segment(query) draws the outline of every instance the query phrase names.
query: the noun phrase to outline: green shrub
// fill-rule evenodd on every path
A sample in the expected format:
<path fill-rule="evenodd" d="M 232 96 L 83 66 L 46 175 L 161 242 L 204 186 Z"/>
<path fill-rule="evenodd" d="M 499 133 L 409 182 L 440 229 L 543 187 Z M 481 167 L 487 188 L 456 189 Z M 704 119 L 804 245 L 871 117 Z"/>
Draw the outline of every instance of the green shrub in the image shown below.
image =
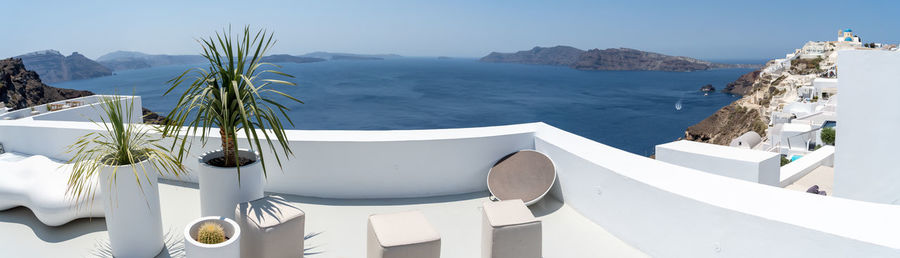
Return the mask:
<path fill-rule="evenodd" d="M 216 223 L 212 222 L 206 222 L 199 227 L 197 241 L 204 244 L 216 244 L 221 243 L 225 241 L 225 234 L 224 230 L 222 226 Z"/>
<path fill-rule="evenodd" d="M 791 160 L 786 158 L 786 156 L 782 155 L 781 158 L 781 166 L 784 166 L 790 163 L 791 161 Z"/>
<path fill-rule="evenodd" d="M 834 145 L 835 141 L 836 132 L 834 128 L 827 127 L 822 129 L 821 134 L 821 138 L 824 143 L 828 145 Z"/>

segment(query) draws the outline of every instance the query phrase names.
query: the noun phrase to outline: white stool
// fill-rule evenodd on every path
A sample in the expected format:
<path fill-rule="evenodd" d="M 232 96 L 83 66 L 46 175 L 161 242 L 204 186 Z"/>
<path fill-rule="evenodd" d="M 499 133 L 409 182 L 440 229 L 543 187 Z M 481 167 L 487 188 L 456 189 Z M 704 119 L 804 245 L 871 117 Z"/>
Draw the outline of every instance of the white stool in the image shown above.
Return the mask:
<path fill-rule="evenodd" d="M 542 233 L 541 222 L 535 218 L 531 212 L 525 205 L 523 201 L 519 199 L 496 202 L 484 202 L 483 207 L 482 248 L 482 258 L 542 258 Z"/>
<path fill-rule="evenodd" d="M 367 257 L 372 258 L 436 258 L 440 257 L 440 237 L 438 233 L 427 220 L 421 212 L 416 211 L 415 211 L 388 214 L 378 214 L 370 216 L 368 222 L 367 253 Z"/>
<path fill-rule="evenodd" d="M 267 196 L 259 199 L 238 204 L 235 213 L 235 220 L 239 225 L 242 231 L 241 248 L 241 257 L 256 257 L 267 258 L 282 257 L 303 258 L 304 252 L 305 213 L 279 196 Z"/>

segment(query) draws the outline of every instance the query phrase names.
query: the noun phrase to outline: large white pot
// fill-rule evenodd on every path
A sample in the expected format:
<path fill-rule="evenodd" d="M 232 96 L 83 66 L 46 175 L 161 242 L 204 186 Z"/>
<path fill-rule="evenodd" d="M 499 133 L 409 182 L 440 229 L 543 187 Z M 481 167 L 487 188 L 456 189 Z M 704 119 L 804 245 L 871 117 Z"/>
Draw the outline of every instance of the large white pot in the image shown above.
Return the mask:
<path fill-rule="evenodd" d="M 158 170 L 146 160 L 136 164 L 121 166 L 100 166 L 100 173 L 98 182 L 104 195 L 103 202 L 106 222 L 112 254 L 116 257 L 152 257 L 157 255 L 164 246 L 158 186 Z M 140 182 L 136 181 L 135 172 L 141 178 Z"/>
<path fill-rule="evenodd" d="M 233 219 L 236 205 L 240 203 L 258 199 L 264 197 L 264 177 L 262 167 L 255 152 L 243 149 L 238 151 L 239 156 L 253 160 L 255 162 L 241 167 L 240 174 L 240 182 L 238 178 L 238 171 L 236 167 L 227 168 L 214 166 L 207 164 L 210 159 L 224 156 L 223 151 L 219 150 L 205 153 L 199 157 L 199 183 L 201 202 L 201 216 L 220 216 Z"/>
<path fill-rule="evenodd" d="M 240 244 L 241 230 L 237 223 L 231 219 L 218 216 L 210 216 L 208 217 L 202 217 L 189 223 L 186 227 L 184 233 L 184 245 L 186 258 L 240 258 Z M 222 243 L 209 245 L 201 243 L 196 240 L 198 233 L 199 227 L 206 222 L 213 222 L 218 224 L 223 227 L 227 240 Z"/>

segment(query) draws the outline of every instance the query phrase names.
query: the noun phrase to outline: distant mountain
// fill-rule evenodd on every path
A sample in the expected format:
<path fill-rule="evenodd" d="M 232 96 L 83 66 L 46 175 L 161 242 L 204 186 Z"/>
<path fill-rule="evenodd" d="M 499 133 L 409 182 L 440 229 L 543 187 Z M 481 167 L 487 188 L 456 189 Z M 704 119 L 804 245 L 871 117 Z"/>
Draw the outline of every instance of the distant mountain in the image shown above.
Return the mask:
<path fill-rule="evenodd" d="M 19 109 L 72 98 L 93 95 L 91 92 L 66 89 L 52 87 L 42 83 L 41 78 L 36 72 L 27 70 L 23 60 L 18 58 L 0 59 L 0 102 L 13 109 Z"/>
<path fill-rule="evenodd" d="M 347 60 L 351 59 L 360 60 L 376 60 L 396 58 L 401 58 L 402 56 L 394 54 L 378 54 L 372 55 L 360 54 L 342 53 L 320 52 L 313 52 L 306 54 L 300 56 L 303 57 L 309 57 L 320 58 L 330 60 Z"/>
<path fill-rule="evenodd" d="M 548 48 L 540 47 L 534 47 L 533 49 L 525 51 L 519 51 L 515 53 L 505 53 L 493 52 L 479 60 L 483 62 L 517 63 L 569 66 L 575 63 L 585 51 L 573 47 L 565 46 L 557 46 Z"/>
<path fill-rule="evenodd" d="M 70 56 L 65 56 L 54 50 L 45 50 L 43 51 L 34 52 L 14 57 L 21 59 L 26 68 L 37 73 L 45 83 L 51 83 L 72 80 L 85 79 L 111 75 L 112 71 L 108 68 L 74 51 Z"/>
<path fill-rule="evenodd" d="M 331 57 L 331 60 L 384 60 L 384 58 L 380 57 L 368 56 L 364 56 L 344 55 L 335 55 Z"/>
<path fill-rule="evenodd" d="M 665 71 L 687 71 L 706 70 L 712 68 L 710 62 L 703 61 L 687 57 L 676 56 L 672 56 L 626 48 L 604 49 L 606 50 L 593 49 L 586 52 L 572 65 L 573 68 L 583 70 L 642 70 Z"/>
<path fill-rule="evenodd" d="M 100 63 L 114 70 L 123 70 L 147 68 L 151 67 L 171 65 L 192 64 L 206 63 L 206 59 L 199 55 L 154 55 L 131 51 L 116 51 L 103 55 L 97 59 Z"/>
<path fill-rule="evenodd" d="M 530 50 L 513 53 L 503 53 L 493 52 L 481 59 L 482 62 L 496 62 L 553 65 L 567 66 L 581 70 L 642 70 L 665 71 L 688 71 L 705 70 L 719 68 L 748 68 L 759 67 L 759 65 L 725 64 L 713 63 L 688 57 L 672 56 L 626 48 L 594 49 L 586 51 L 566 46 L 558 46 L 549 48 L 537 47 Z"/>
<path fill-rule="evenodd" d="M 279 54 L 275 55 L 272 55 L 261 58 L 263 62 L 276 63 L 303 63 L 320 62 L 327 60 L 322 58 L 308 57 L 295 56 L 284 54 Z"/>

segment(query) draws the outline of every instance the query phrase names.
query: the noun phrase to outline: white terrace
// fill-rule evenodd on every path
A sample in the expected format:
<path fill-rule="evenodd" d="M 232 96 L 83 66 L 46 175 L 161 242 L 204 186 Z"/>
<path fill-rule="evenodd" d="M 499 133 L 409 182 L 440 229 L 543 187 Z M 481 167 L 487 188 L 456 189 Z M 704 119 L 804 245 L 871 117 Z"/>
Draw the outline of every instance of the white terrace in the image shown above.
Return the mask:
<path fill-rule="evenodd" d="M 270 163 L 266 191 L 283 195 L 306 213 L 306 232 L 318 234 L 307 240 L 310 257 L 365 257 L 367 216 L 377 213 L 420 209 L 441 235 L 441 257 L 478 257 L 480 250 L 480 207 L 487 198 L 485 178 L 490 167 L 500 158 L 517 150 L 534 149 L 552 158 L 559 176 L 548 198 L 528 208 L 543 224 L 543 257 L 879 257 L 900 256 L 900 220 L 900 207 L 888 203 L 900 196 L 900 185 L 890 156 L 895 151 L 896 137 L 879 138 L 900 130 L 900 119 L 884 121 L 876 129 L 857 115 L 871 111 L 866 108 L 845 108 L 851 105 L 871 106 L 898 95 L 900 74 L 891 71 L 900 66 L 900 52 L 866 52 L 852 51 L 841 54 L 842 113 L 841 136 L 835 151 L 835 197 L 816 195 L 724 176 L 730 173 L 711 173 L 635 155 L 541 123 L 475 128 L 398 131 L 288 131 L 288 141 L 296 156 L 285 163 L 283 172 Z M 106 234 L 103 219 L 81 219 L 56 227 L 44 226 L 27 208 L 13 208 L 0 213 L 0 248 L 10 257 L 104 256 Z M 90 122 L 23 120 L 0 121 L 0 141 L 8 153 L 0 156 L 0 162 L 17 160 L 15 155 L 42 155 L 59 161 L 70 157 L 62 151 L 79 136 L 98 128 Z M 163 224 L 170 238 L 162 257 L 182 255 L 180 233 L 188 222 L 199 216 L 199 198 L 194 177 L 160 179 L 160 189 Z M 780 180 L 811 172 L 798 167 L 791 175 L 778 175 Z M 193 156 L 214 149 L 215 145 L 190 150 Z M 896 112 L 879 112 L 880 117 L 896 117 Z M 881 144 L 868 138 L 882 139 L 893 144 Z M 877 158 L 863 159 L 860 155 L 872 155 Z M 0 166 L 0 179 L 7 168 Z"/>

